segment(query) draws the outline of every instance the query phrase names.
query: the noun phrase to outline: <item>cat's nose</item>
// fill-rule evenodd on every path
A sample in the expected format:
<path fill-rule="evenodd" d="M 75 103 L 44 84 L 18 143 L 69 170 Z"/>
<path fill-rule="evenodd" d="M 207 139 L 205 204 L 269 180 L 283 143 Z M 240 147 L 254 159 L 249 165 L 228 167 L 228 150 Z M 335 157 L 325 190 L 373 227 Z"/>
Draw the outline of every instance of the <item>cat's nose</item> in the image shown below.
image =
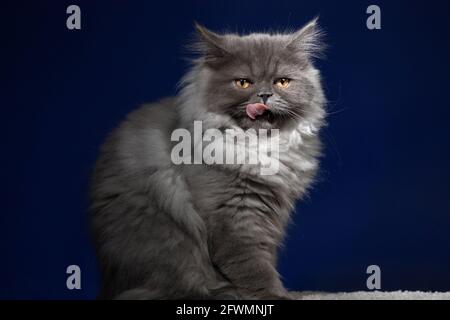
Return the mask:
<path fill-rule="evenodd" d="M 267 101 L 269 97 L 270 97 L 274 94 L 270 92 L 262 92 L 257 94 L 258 97 L 262 98 L 264 104 L 266 104 Z"/>

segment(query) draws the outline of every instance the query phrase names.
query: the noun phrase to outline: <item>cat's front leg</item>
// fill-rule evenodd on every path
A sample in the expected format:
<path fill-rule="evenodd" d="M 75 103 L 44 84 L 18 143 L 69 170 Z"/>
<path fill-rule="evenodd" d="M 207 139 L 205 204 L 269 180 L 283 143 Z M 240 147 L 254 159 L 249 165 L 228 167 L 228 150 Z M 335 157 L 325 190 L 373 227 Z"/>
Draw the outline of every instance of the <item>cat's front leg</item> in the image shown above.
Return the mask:
<path fill-rule="evenodd" d="M 245 241 L 240 241 L 237 239 L 222 237 L 220 245 L 216 243 L 212 256 L 214 264 L 220 273 L 235 286 L 244 299 L 292 299 L 290 295 L 281 282 L 279 275 L 275 268 L 274 261 L 272 254 L 264 244 L 251 244 Z"/>

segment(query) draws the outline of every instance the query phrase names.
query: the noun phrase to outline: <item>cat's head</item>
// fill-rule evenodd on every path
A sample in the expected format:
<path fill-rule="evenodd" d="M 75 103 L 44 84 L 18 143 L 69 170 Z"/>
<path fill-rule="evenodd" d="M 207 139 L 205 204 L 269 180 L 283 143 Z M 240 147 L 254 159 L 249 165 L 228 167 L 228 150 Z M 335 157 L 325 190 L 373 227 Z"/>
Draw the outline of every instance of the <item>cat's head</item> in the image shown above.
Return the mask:
<path fill-rule="evenodd" d="M 321 32 L 315 19 L 296 32 L 280 34 L 257 33 L 241 36 L 234 34 L 219 35 L 197 24 L 196 25 L 199 40 L 196 44 L 196 49 L 200 52 L 201 56 L 197 63 L 198 72 L 196 82 L 196 88 L 207 111 L 226 117 L 242 128 L 281 128 L 291 125 L 296 125 L 303 120 L 323 117 L 323 110 L 324 98 L 321 86 L 319 73 L 312 64 L 312 60 L 322 53 Z"/>

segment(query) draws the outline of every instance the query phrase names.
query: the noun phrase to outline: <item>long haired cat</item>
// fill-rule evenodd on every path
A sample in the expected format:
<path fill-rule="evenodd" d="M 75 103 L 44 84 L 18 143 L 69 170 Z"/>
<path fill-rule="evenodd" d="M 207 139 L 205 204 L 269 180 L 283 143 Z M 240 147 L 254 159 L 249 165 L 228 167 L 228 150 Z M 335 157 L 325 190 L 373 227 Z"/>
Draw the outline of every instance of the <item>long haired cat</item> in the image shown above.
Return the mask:
<path fill-rule="evenodd" d="M 101 150 L 92 181 L 91 198 L 92 227 L 102 276 L 101 299 L 291 299 L 291 295 L 284 287 L 276 270 L 277 249 L 283 241 L 284 231 L 297 200 L 301 199 L 311 184 L 317 171 L 320 146 L 318 131 L 324 123 L 324 97 L 319 74 L 312 61 L 322 51 L 321 32 L 314 19 L 296 32 L 279 34 L 219 35 L 196 24 L 198 39 L 194 47 L 199 54 L 181 83 L 181 90 L 177 96 L 144 106 L 133 112 L 109 137 Z M 270 175 L 262 175 L 257 169 L 262 163 L 248 165 L 216 164 L 175 164 L 171 157 L 174 142 L 171 138 L 174 129 L 182 128 L 192 133 L 194 121 L 201 121 L 203 130 L 214 128 L 223 132 L 228 129 L 278 129 L 279 154 L 268 160 L 277 164 L 278 171 Z"/>

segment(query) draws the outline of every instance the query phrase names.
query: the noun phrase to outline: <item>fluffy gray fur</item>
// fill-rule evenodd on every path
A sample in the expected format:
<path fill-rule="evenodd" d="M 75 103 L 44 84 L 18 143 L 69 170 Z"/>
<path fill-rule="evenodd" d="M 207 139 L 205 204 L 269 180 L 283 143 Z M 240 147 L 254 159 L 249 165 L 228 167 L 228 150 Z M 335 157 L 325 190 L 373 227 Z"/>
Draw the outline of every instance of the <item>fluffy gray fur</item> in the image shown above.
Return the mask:
<path fill-rule="evenodd" d="M 219 35 L 197 25 L 198 41 L 194 48 L 201 53 L 182 81 L 179 96 L 144 106 L 133 112 L 108 138 L 101 150 L 92 181 L 92 226 L 102 277 L 101 298 L 136 299 L 240 299 L 289 299 L 291 294 L 284 288 L 276 269 L 277 249 L 282 242 L 285 228 L 297 200 L 301 199 L 311 184 L 317 171 L 320 146 L 318 131 L 323 126 L 325 99 L 321 85 L 319 71 L 313 66 L 312 59 L 321 52 L 320 32 L 315 19 L 296 32 L 281 34 Z M 275 175 L 260 175 L 256 165 L 174 165 L 170 156 L 173 144 L 170 140 L 171 132 L 177 128 L 192 129 L 194 119 L 203 121 L 203 130 L 210 128 L 280 128 L 281 147 L 278 162 L 280 171 Z M 267 100 L 274 117 L 251 120 L 245 114 L 245 105 L 262 101 L 257 95 L 262 91 L 269 91 L 274 94 Z M 252 79 L 252 88 L 241 90 L 233 81 L 238 78 Z M 292 79 L 287 89 L 280 89 L 273 85 L 275 79 L 281 77 Z"/>

